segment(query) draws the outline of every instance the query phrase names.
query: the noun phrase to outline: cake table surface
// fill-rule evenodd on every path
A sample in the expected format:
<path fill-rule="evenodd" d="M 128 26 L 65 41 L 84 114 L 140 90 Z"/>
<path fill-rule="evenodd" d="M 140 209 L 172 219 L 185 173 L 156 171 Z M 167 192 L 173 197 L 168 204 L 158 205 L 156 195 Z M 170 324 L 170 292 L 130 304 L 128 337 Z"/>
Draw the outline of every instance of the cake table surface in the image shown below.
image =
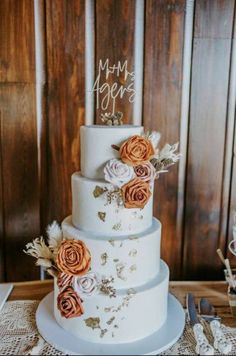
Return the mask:
<path fill-rule="evenodd" d="M 236 318 L 231 315 L 230 309 L 228 304 L 227 291 L 227 286 L 226 282 L 222 281 L 203 281 L 205 282 L 197 281 L 170 281 L 170 292 L 177 297 L 177 298 L 182 304 L 185 308 L 185 299 L 186 293 L 190 292 L 194 294 L 197 299 L 202 297 L 207 298 L 215 307 L 218 315 L 222 317 L 222 322 L 227 326 L 236 327 Z M 40 281 L 24 282 L 14 283 L 14 287 L 7 301 L 20 300 L 41 300 L 46 295 L 53 290 L 53 284 L 52 280 L 47 280 L 45 281 Z"/>

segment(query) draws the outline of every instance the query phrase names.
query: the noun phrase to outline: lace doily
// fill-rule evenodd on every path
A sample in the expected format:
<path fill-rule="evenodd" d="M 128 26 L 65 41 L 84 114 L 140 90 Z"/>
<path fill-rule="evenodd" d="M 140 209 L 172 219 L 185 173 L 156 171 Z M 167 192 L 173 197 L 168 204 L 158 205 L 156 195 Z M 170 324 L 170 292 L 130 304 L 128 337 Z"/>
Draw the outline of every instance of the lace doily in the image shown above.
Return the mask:
<path fill-rule="evenodd" d="M 37 330 L 35 319 L 35 314 L 39 301 L 15 301 L 13 302 L 7 302 L 0 314 L 0 355 L 7 355 L 9 354 L 14 355 L 63 355 L 60 351 L 56 350 L 41 338 Z M 161 355 L 191 355 L 195 354 L 195 345 L 196 345 L 193 332 L 188 322 L 187 321 L 183 335 L 175 345 Z M 233 347 L 231 354 L 236 356 L 236 330 L 222 325 L 223 331 L 228 340 L 232 341 Z M 213 338 L 208 323 L 203 322 L 205 332 L 209 341 L 213 346 Z M 215 352 L 216 355 L 220 353 Z"/>

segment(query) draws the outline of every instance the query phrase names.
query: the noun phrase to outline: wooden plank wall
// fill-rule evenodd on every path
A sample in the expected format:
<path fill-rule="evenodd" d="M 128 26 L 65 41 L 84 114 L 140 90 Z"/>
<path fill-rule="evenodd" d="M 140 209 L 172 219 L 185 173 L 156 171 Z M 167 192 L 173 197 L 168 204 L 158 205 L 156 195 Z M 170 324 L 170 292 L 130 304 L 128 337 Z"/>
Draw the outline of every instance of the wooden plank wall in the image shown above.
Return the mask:
<path fill-rule="evenodd" d="M 80 151 L 79 127 L 85 123 L 86 100 L 85 85 L 86 80 L 85 49 L 88 45 L 94 56 L 95 78 L 97 73 L 99 60 L 109 58 L 111 64 L 128 59 L 128 69 L 132 71 L 135 64 L 135 49 L 138 42 L 143 51 L 143 67 L 138 69 L 143 75 L 143 93 L 142 114 L 144 127 L 162 132 L 162 143 L 179 141 L 184 159 L 181 169 L 177 166 L 167 175 L 160 178 L 156 185 L 154 213 L 163 223 L 162 256 L 170 266 L 172 279 L 220 279 L 222 267 L 216 257 L 215 249 L 219 246 L 226 252 L 228 242 L 232 237 L 232 212 L 236 208 L 235 117 L 235 102 L 234 98 L 236 79 L 235 30 L 235 0 L 87 0 L 87 4 L 82 0 L 40 0 L 43 28 L 37 28 L 35 20 L 34 0 L 0 0 L 1 19 L 0 26 L 0 193 L 0 281 L 22 280 L 39 278 L 39 271 L 33 267 L 33 262 L 21 253 L 24 243 L 44 232 L 46 225 L 55 218 L 60 221 L 71 212 L 70 175 L 80 167 L 79 157 Z M 42 116 L 37 116 L 36 63 L 35 56 L 45 64 L 45 80 L 42 84 L 43 102 Z M 117 102 L 118 109 L 124 112 L 125 123 L 133 123 L 133 104 L 123 100 Z M 85 25 L 91 26 L 89 16 L 94 18 L 94 42 L 86 43 Z M 185 39 L 191 29 L 185 19 L 191 8 L 190 22 L 193 26 L 192 42 Z M 41 31 L 43 52 L 37 53 L 37 31 Z M 99 124 L 101 111 L 95 109 L 91 121 Z M 143 9 L 143 24 L 137 20 L 137 8 Z M 144 38 L 135 38 L 136 26 L 140 26 Z M 187 113 L 183 116 L 183 96 L 187 99 Z M 183 86 L 183 79 L 190 77 L 189 90 Z M 183 65 L 187 50 L 191 59 Z M 92 13 L 86 13 L 86 4 Z M 230 256 L 232 263 L 236 260 Z"/>
<path fill-rule="evenodd" d="M 0 1 L 0 11 L 1 15 L 0 30 L 0 106 L 1 128 L 1 170 L 2 196 L 1 213 L 2 217 L 1 236 L 4 259 L 1 264 L 1 280 L 18 280 L 35 278 L 38 273 L 31 260 L 26 260 L 22 251 L 26 241 L 39 234 L 40 221 L 39 216 L 39 193 L 38 170 L 37 135 L 35 104 L 35 69 L 34 46 L 34 9 L 32 0 L 15 1 L 11 0 Z"/>

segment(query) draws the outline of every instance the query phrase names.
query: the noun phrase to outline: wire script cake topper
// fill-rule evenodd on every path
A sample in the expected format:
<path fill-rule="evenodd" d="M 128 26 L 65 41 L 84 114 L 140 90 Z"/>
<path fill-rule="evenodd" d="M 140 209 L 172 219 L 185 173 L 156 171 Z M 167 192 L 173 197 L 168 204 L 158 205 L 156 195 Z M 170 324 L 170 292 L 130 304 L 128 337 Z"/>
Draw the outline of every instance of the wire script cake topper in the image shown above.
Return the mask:
<path fill-rule="evenodd" d="M 99 109 L 105 113 L 101 113 L 101 118 L 102 122 L 108 125 L 119 125 L 123 124 L 123 113 L 116 110 L 117 99 L 121 99 L 126 98 L 130 103 L 134 103 L 136 92 L 134 88 L 134 81 L 135 77 L 134 72 L 130 72 L 128 69 L 128 61 L 126 60 L 123 62 L 119 61 L 115 64 L 110 65 L 110 60 L 107 58 L 105 61 L 99 60 L 98 74 L 95 81 L 92 89 L 92 93 L 96 93 L 96 109 Z M 106 112 L 109 108 L 112 112 Z"/>

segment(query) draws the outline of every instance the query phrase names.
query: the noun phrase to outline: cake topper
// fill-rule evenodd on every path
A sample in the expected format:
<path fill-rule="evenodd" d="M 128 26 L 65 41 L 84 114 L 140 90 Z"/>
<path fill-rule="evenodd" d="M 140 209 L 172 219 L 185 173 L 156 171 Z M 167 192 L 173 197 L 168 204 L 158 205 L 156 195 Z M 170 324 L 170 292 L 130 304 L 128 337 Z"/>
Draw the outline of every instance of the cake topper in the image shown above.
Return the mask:
<path fill-rule="evenodd" d="M 136 92 L 134 88 L 134 81 L 135 77 L 134 72 L 128 70 L 128 60 L 123 61 L 123 62 L 119 60 L 117 63 L 111 64 L 108 58 L 104 61 L 100 59 L 98 67 L 98 73 L 91 92 L 96 94 L 96 109 L 99 109 L 103 112 L 102 117 L 103 122 L 109 125 L 120 125 L 122 122 L 122 114 L 120 111 L 116 111 L 116 105 L 117 99 L 121 99 L 126 98 L 130 103 L 134 103 Z"/>

